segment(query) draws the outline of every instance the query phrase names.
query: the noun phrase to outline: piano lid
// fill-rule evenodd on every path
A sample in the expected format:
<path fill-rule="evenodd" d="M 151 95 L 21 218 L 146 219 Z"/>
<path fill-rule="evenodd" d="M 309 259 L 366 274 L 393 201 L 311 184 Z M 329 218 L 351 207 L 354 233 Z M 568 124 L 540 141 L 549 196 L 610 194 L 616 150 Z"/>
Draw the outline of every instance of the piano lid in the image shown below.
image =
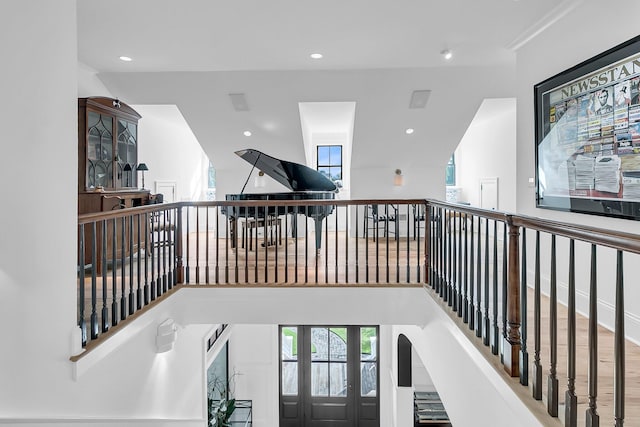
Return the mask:
<path fill-rule="evenodd" d="M 335 183 L 328 178 L 317 171 L 304 165 L 288 161 L 277 159 L 254 149 L 245 149 L 234 152 L 239 156 L 252 165 L 293 191 L 338 191 Z"/>

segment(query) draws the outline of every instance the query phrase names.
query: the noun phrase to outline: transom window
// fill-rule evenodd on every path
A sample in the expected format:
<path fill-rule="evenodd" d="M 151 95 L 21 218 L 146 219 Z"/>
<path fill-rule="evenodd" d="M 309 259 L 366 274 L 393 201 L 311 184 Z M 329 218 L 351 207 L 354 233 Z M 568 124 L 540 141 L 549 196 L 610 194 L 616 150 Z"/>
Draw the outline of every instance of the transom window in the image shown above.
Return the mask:
<path fill-rule="evenodd" d="M 334 182 L 342 180 L 342 145 L 317 145 L 317 170 L 322 174 L 330 179 Z"/>

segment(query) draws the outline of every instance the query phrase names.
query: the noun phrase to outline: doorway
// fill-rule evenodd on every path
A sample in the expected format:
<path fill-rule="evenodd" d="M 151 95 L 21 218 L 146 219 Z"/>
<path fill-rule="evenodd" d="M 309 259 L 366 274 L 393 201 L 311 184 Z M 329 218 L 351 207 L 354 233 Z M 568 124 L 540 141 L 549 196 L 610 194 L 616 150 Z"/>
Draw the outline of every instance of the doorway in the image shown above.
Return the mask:
<path fill-rule="evenodd" d="M 379 427 L 379 399 L 378 326 L 317 326 L 280 326 L 280 427 Z"/>

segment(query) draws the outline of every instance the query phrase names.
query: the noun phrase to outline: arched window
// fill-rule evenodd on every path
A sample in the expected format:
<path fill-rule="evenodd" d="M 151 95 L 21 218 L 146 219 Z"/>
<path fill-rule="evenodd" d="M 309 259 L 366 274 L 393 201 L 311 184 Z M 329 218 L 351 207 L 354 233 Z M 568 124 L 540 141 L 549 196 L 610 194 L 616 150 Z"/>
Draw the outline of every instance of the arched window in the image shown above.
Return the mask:
<path fill-rule="evenodd" d="M 412 345 L 408 338 L 401 333 L 398 337 L 397 351 L 398 371 L 398 379 L 397 383 L 399 387 L 412 387 Z"/>

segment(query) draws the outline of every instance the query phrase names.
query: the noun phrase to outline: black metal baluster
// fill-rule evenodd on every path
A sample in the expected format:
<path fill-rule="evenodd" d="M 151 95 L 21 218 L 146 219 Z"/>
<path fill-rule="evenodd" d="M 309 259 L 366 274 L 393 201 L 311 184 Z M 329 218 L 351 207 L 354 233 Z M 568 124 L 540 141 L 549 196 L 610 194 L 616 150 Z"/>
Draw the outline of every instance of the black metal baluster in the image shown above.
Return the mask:
<path fill-rule="evenodd" d="M 468 317 L 468 323 L 470 331 L 475 329 L 474 303 L 475 293 L 475 275 L 474 248 L 475 239 L 474 234 L 474 228 L 475 218 L 472 214 L 470 224 L 470 239 L 469 246 L 470 252 L 468 261 L 469 273 L 468 271 L 469 285 Z"/>
<path fill-rule="evenodd" d="M 156 292 L 158 297 L 162 296 L 164 287 L 163 285 L 162 270 L 162 265 L 164 260 L 163 251 L 164 248 L 160 237 L 160 233 L 161 223 L 159 218 L 158 226 L 155 232 L 156 233 L 157 251 L 157 255 L 158 257 L 156 265 L 157 268 L 156 273 L 156 284 L 157 288 Z M 159 215 L 161 216 L 160 210 Z"/>
<path fill-rule="evenodd" d="M 442 253 L 444 261 L 443 270 L 443 278 L 444 276 L 442 295 L 443 293 L 443 301 L 448 302 L 448 298 L 450 279 L 450 237 L 448 232 L 447 219 L 448 211 L 445 209 L 443 209 L 444 216 L 443 223 L 443 253 Z"/>
<path fill-rule="evenodd" d="M 485 346 L 489 346 L 490 342 L 490 334 L 491 334 L 489 313 L 490 303 L 490 295 L 489 272 L 489 260 L 490 256 L 489 251 L 489 220 L 486 218 L 485 227 L 484 268 L 484 335 L 483 342 Z"/>
<path fill-rule="evenodd" d="M 209 206 L 206 207 L 205 222 L 206 235 L 205 244 L 205 280 L 206 284 L 210 284 L 210 254 L 209 256 L 210 250 L 210 235 L 209 237 L 210 231 L 210 217 Z"/>
<path fill-rule="evenodd" d="M 219 238 L 220 229 L 219 224 L 219 220 L 220 214 L 217 206 L 214 211 L 215 213 L 215 234 L 214 232 L 216 244 L 215 245 L 216 249 L 215 254 L 215 283 L 219 285 L 219 255 L 220 251 Z M 246 257 L 245 260 L 245 281 L 248 275 L 246 269 Z M 177 237 L 180 238 L 182 237 Z"/>
<path fill-rule="evenodd" d="M 325 249 L 325 263 L 324 261 L 325 267 L 325 283 L 329 283 L 329 273 L 328 266 L 329 262 L 328 251 L 329 241 L 328 224 L 329 220 L 328 219 L 324 221 L 325 231 L 325 240 L 324 238 L 325 244 L 324 243 Z M 335 231 L 336 233 L 336 237 L 337 235 L 337 227 Z M 322 209 L 326 208 L 323 205 Z M 315 249 L 320 250 L 320 247 Z"/>
<path fill-rule="evenodd" d="M 97 311 L 97 277 L 96 273 L 97 259 L 97 235 L 96 237 L 97 229 L 96 222 L 92 220 L 92 238 L 91 257 L 92 261 L 91 278 L 91 310 L 90 321 L 91 339 L 97 339 L 99 330 Z M 102 266 L 103 270 L 107 266 Z"/>
<path fill-rule="evenodd" d="M 379 216 L 377 216 L 375 221 L 373 221 L 375 226 L 374 232 L 375 240 L 375 283 L 379 283 L 379 227 Z M 378 208 L 379 210 L 379 205 Z"/>
<path fill-rule="evenodd" d="M 492 350 L 492 354 L 497 355 L 499 352 L 499 339 L 500 335 L 498 323 L 498 255 L 497 224 L 497 220 L 492 221 L 494 225 L 493 232 L 494 232 L 493 239 L 493 267 L 492 306 L 493 339 Z"/>
<path fill-rule="evenodd" d="M 556 254 L 556 234 L 551 234 L 551 259 L 550 282 L 550 318 L 549 322 L 550 344 L 550 372 L 548 376 L 547 406 L 548 414 L 556 418 L 558 415 L 558 391 L 557 364 L 557 281 Z"/>
<path fill-rule="evenodd" d="M 395 220 L 393 225 L 394 227 L 394 232 L 396 247 L 396 283 L 399 283 L 399 266 L 400 244 L 400 235 L 399 237 L 400 231 L 399 223 L 400 207 L 399 203 L 394 210 L 395 214 Z M 389 283 L 390 279 L 386 282 Z M 389 234 L 389 232 L 386 233 Z M 392 207 L 393 209 L 393 204 Z"/>
<path fill-rule="evenodd" d="M 386 274 L 385 279 L 386 277 L 386 283 L 389 283 L 389 274 L 390 270 L 389 259 L 389 213 L 388 209 L 390 204 L 386 203 L 384 213 L 385 211 L 385 256 Z"/>
<path fill-rule="evenodd" d="M 195 250 L 196 253 L 195 268 L 196 284 L 200 284 L 200 207 L 196 205 L 195 209 L 196 217 L 196 222 L 195 226 L 196 232 L 195 239 L 196 237 Z M 163 210 L 161 217 L 163 218 L 163 223 L 167 219 L 163 216 L 167 214 Z M 163 267 L 164 265 L 164 243 L 163 245 Z M 166 285 L 162 287 L 166 292 Z M 165 225 L 167 224 L 163 224 L 163 229 Z M 160 234 L 159 237 L 159 242 L 160 240 Z M 236 252 L 237 254 L 237 247 Z"/>
<path fill-rule="evenodd" d="M 534 355 L 533 378 L 533 389 L 532 391 L 534 399 L 538 400 L 542 400 L 542 367 L 540 361 L 541 329 L 541 287 L 540 282 L 541 278 L 540 263 L 540 232 L 536 229 L 535 255 L 534 278 Z"/>
<path fill-rule="evenodd" d="M 123 215 L 122 219 L 120 248 L 121 252 L 121 262 L 120 266 L 121 270 L 121 288 L 120 311 L 120 316 L 121 320 L 125 320 L 127 316 L 126 291 L 126 262 L 125 258 L 126 254 L 125 246 L 126 238 L 126 219 Z M 114 269 L 116 264 L 114 259 Z M 116 242 L 114 239 L 114 244 Z"/>
<path fill-rule="evenodd" d="M 358 227 L 359 221 L 358 222 L 359 214 L 359 205 L 356 204 L 354 208 L 355 212 L 354 214 L 355 222 L 355 279 L 355 283 L 359 283 L 359 272 L 360 268 L 359 263 L 360 256 L 359 255 L 359 231 Z M 347 239 L 349 237 L 347 233 Z M 365 236 L 365 242 L 367 241 Z M 347 229 L 348 231 L 348 226 Z"/>
<path fill-rule="evenodd" d="M 451 222 L 450 221 L 451 211 L 447 209 L 445 216 L 446 229 L 447 241 L 446 243 L 447 247 L 446 251 L 447 265 L 446 277 L 447 277 L 446 283 L 445 296 L 445 300 L 450 308 L 453 303 L 452 299 L 453 295 L 453 276 L 452 271 L 453 258 L 452 254 L 454 253 L 452 249 L 453 244 L 452 243 Z"/>
<path fill-rule="evenodd" d="M 507 341 L 507 309 L 508 299 L 507 301 L 508 293 L 508 261 L 507 248 L 508 244 L 507 235 L 507 223 L 505 222 L 501 224 L 503 224 L 503 248 L 502 255 L 503 259 L 502 266 L 502 332 L 503 343 Z M 504 361 L 504 348 L 501 354 L 501 361 Z"/>
<path fill-rule="evenodd" d="M 249 244 L 255 249 L 254 256 L 254 283 L 258 283 L 258 268 L 259 270 L 258 261 L 259 255 L 258 242 L 259 220 L 259 207 L 255 207 L 255 226 L 256 236 L 255 245 L 252 243 Z M 253 243 L 253 235 L 251 235 L 251 240 Z M 236 267 L 237 265 L 237 254 L 236 256 Z"/>
<path fill-rule="evenodd" d="M 78 290 L 78 310 L 79 316 L 78 321 L 78 325 L 81 331 L 81 339 L 83 348 L 87 343 L 87 333 L 86 322 L 84 317 L 85 309 L 85 233 L 85 224 L 81 224 L 79 227 L 79 239 L 78 262 L 79 271 Z M 102 264 L 103 271 L 106 270 L 106 264 Z M 106 235 L 104 235 L 103 240 L 106 241 Z M 95 269 L 95 266 L 91 267 Z"/>
<path fill-rule="evenodd" d="M 186 226 L 185 224 L 186 232 L 186 239 L 185 237 L 186 245 L 186 258 L 185 279 L 185 283 L 190 283 L 190 210 L 188 207 L 186 215 Z M 228 283 L 228 248 L 229 244 L 227 243 L 226 255 L 227 261 L 227 270 L 225 276 L 226 280 L 224 281 Z M 229 226 L 227 226 L 227 234 L 226 239 L 229 243 Z M 234 233 L 234 238 L 237 233 L 237 229 Z M 237 221 L 234 218 L 233 221 Z"/>
<path fill-rule="evenodd" d="M 244 222 L 243 237 L 245 257 L 244 266 L 245 264 L 245 283 L 249 283 L 249 248 L 253 246 L 253 228 L 249 226 L 249 218 L 248 213 L 249 209 L 247 207 L 244 211 Z M 238 279 L 239 272 L 238 259 L 237 237 L 235 240 L 236 253 L 234 271 L 235 276 L 237 281 Z M 257 221 L 256 224 L 256 236 L 257 234 Z M 257 248 L 256 251 L 254 254 L 257 254 Z M 237 235 L 237 229 L 236 230 L 236 237 Z M 235 226 L 237 227 L 237 221 Z"/>
<path fill-rule="evenodd" d="M 292 233 L 294 233 L 294 252 L 295 262 L 294 260 L 295 266 L 295 278 L 294 282 L 298 284 L 298 266 L 299 268 L 298 259 L 298 220 L 298 206 L 294 206 L 294 216 L 292 219 Z"/>
<path fill-rule="evenodd" d="M 527 289 L 527 253 L 526 232 L 526 228 L 522 228 L 521 270 L 521 320 L 522 324 L 521 331 L 521 344 L 522 342 L 520 357 L 520 384 L 528 386 L 529 368 L 527 346 L 527 338 L 528 318 L 527 313 L 528 309 L 527 304 L 528 300 Z"/>
<path fill-rule="evenodd" d="M 463 313 L 463 302 L 466 298 L 466 296 L 463 296 L 463 281 L 464 283 L 463 274 L 463 259 L 462 230 L 463 230 L 462 213 L 458 212 L 458 263 L 457 286 L 458 293 L 457 304 L 457 311 L 458 317 L 462 317 Z M 464 224 L 465 231 L 466 233 L 466 224 Z M 465 270 L 467 265 L 464 265 Z"/>
<path fill-rule="evenodd" d="M 575 241 L 570 238 L 569 257 L 568 303 L 567 344 L 567 389 L 565 395 L 565 427 L 577 427 L 577 397 L 575 393 L 576 359 L 576 324 L 575 287 Z"/>
<path fill-rule="evenodd" d="M 107 246 L 106 242 L 107 230 L 107 220 L 102 220 L 102 233 L 103 238 L 102 247 L 102 295 L 103 305 L 101 315 L 102 320 L 101 325 L 101 330 L 104 334 L 109 328 L 109 313 L 107 301 L 108 300 L 107 279 Z"/>
<path fill-rule="evenodd" d="M 438 209 L 439 214 L 437 228 L 438 231 L 437 242 L 439 258 L 438 272 L 437 291 L 440 297 L 440 298 L 444 300 L 444 291 L 446 276 L 446 270 L 445 255 L 444 251 L 445 249 L 446 237 L 444 231 L 443 225 L 444 221 L 443 222 L 444 209 L 440 207 Z"/>
<path fill-rule="evenodd" d="M 158 278 L 156 272 L 156 264 L 160 262 L 159 252 L 159 248 L 157 240 L 156 230 L 158 226 L 156 223 L 152 228 L 150 233 L 151 237 L 151 244 L 153 255 L 151 259 L 151 299 L 154 300 L 160 296 L 157 291 L 157 282 Z M 159 215 L 157 211 L 152 214 L 155 215 Z"/>
<path fill-rule="evenodd" d="M 624 285 L 623 252 L 618 249 L 617 254 L 616 289 L 615 322 L 614 345 L 614 411 L 615 427 L 622 427 L 624 423 L 625 413 L 625 336 L 624 313 Z"/>
<path fill-rule="evenodd" d="M 451 286 L 452 292 L 450 295 L 449 306 L 452 307 L 453 312 L 457 312 L 458 304 L 458 280 L 457 273 L 458 269 L 457 248 L 457 223 L 456 218 L 457 214 L 455 211 L 451 211 L 451 215 L 449 221 L 450 225 L 452 222 L 452 227 L 450 227 L 450 233 L 452 241 L 451 254 L 452 263 L 451 266 Z"/>
<path fill-rule="evenodd" d="M 280 224 L 279 211 L 280 207 L 276 206 L 274 209 L 273 224 L 272 222 L 271 229 L 272 243 L 274 243 L 274 283 L 278 283 L 279 277 L 278 271 L 279 253 L 279 247 L 281 243 L 280 237 L 279 235 L 281 226 Z M 275 228 L 275 241 L 273 240 L 274 230 Z M 267 260 L 264 261 L 267 262 Z"/>
<path fill-rule="evenodd" d="M 268 283 L 268 249 L 269 245 L 268 236 L 269 212 L 269 208 L 267 204 L 264 208 L 263 236 L 264 254 L 264 279 L 263 283 Z M 257 252 L 257 245 L 256 247 L 256 254 Z"/>
<path fill-rule="evenodd" d="M 284 252 L 285 250 L 284 257 L 285 279 L 284 278 L 285 283 L 289 283 L 289 278 L 288 249 L 288 221 L 289 215 L 285 213 L 288 212 L 289 208 L 285 206 L 284 213 L 285 211 L 284 218 Z"/>
<path fill-rule="evenodd" d="M 112 223 L 111 237 L 112 261 L 112 301 L 111 312 L 112 326 L 116 326 L 118 324 L 119 320 L 118 297 L 117 296 L 117 271 L 116 267 L 117 243 L 116 237 L 117 233 L 117 218 L 113 218 Z M 107 242 L 109 237 L 105 236 L 103 241 Z M 106 268 L 105 264 L 102 268 Z"/>
<path fill-rule="evenodd" d="M 481 270 L 482 264 L 482 236 L 481 238 L 482 230 L 482 218 L 478 217 L 478 240 L 477 242 L 476 275 L 476 335 L 478 338 L 482 337 L 483 332 L 482 315 L 482 274 Z"/>
<path fill-rule="evenodd" d="M 591 244 L 591 251 L 590 285 L 589 300 L 589 311 L 588 346 L 589 352 L 588 375 L 588 408 L 586 411 L 586 427 L 599 427 L 599 416 L 597 410 L 598 369 L 598 330 L 597 287 L 597 249 L 595 244 Z"/>
<path fill-rule="evenodd" d="M 141 214 L 137 214 L 137 248 L 138 246 L 137 257 L 136 271 L 137 279 L 136 302 L 137 302 L 136 309 L 139 310 L 143 307 L 142 282 L 142 272 L 141 268 L 142 264 L 142 254 L 143 250 L 142 246 L 141 223 Z"/>
<path fill-rule="evenodd" d="M 308 256 L 309 248 L 308 250 L 309 243 L 308 245 L 309 240 L 308 229 L 308 215 L 309 205 L 305 206 L 305 235 L 304 239 L 305 251 L 305 283 L 308 283 L 308 272 L 309 268 L 308 261 Z M 316 274 L 316 283 L 317 281 L 317 272 Z M 314 244 L 314 249 L 315 249 L 315 245 Z M 314 251 L 315 254 L 315 250 Z"/>
<path fill-rule="evenodd" d="M 135 312 L 134 281 L 134 227 L 133 215 L 129 215 L 129 231 L 128 235 L 129 239 L 129 284 L 128 307 L 129 309 L 128 314 L 131 315 Z M 124 264 L 123 267 L 124 270 Z"/>
<path fill-rule="evenodd" d="M 428 260 L 426 267 L 427 267 L 427 279 L 429 284 L 432 289 L 435 289 L 434 270 L 435 272 L 435 255 L 436 257 L 434 241 L 435 241 L 433 229 L 431 223 L 434 219 L 434 211 L 433 206 L 429 205 L 425 207 L 425 237 L 427 244 L 426 248 Z M 418 236 L 418 242 L 420 241 L 419 237 L 419 223 L 417 229 L 415 232 Z"/>
<path fill-rule="evenodd" d="M 407 228 L 406 229 L 406 260 L 407 264 L 406 265 L 406 283 L 410 283 L 410 274 L 411 276 L 410 267 L 410 240 L 411 242 L 410 236 L 409 213 L 409 205 L 405 205 L 407 213 L 406 215 L 407 219 L 406 224 Z M 420 267 L 419 256 L 417 260 L 418 272 L 418 278 L 419 276 Z M 419 251 L 419 245 L 420 241 L 418 239 L 416 243 Z M 396 220 L 399 221 L 399 216 Z M 415 238 L 415 233 L 414 236 Z M 418 281 L 419 283 L 419 278 Z"/>
<path fill-rule="evenodd" d="M 175 246 L 176 272 L 176 283 L 184 284 L 184 271 L 183 256 L 184 252 L 183 235 L 183 220 L 184 216 L 183 213 L 182 206 L 178 206 L 175 210 L 176 219 L 175 240 Z"/>
<path fill-rule="evenodd" d="M 175 237 L 175 228 L 176 220 L 175 220 L 177 213 L 175 209 L 171 209 L 169 212 L 169 227 L 167 231 L 167 245 L 169 245 L 169 289 L 173 289 L 173 288 L 178 282 L 177 265 L 176 248 L 177 246 L 174 241 Z M 207 238 L 208 240 L 208 233 Z"/>
<path fill-rule="evenodd" d="M 167 238 L 168 222 L 168 212 L 165 210 L 162 215 L 163 219 L 163 226 L 161 232 L 162 232 L 163 244 L 163 288 L 164 292 L 168 291 L 170 287 L 169 276 L 169 264 L 170 248 L 169 243 Z M 197 256 L 199 259 L 199 246 L 197 246 Z"/>
<path fill-rule="evenodd" d="M 148 267 L 149 260 L 153 255 L 150 250 L 149 241 L 150 237 L 149 228 L 149 222 L 150 220 L 148 212 L 144 214 L 145 222 L 144 220 L 145 226 L 144 230 L 145 242 L 145 247 L 144 270 L 144 304 L 146 305 L 150 303 L 150 298 L 149 279 L 148 275 L 149 271 Z"/>
<path fill-rule="evenodd" d="M 349 263 L 349 244 L 348 246 L 349 238 L 349 233 L 348 229 L 349 219 L 349 206 L 345 206 L 344 210 L 345 212 L 345 283 L 349 283 L 349 271 L 348 267 Z M 357 226 L 357 220 L 356 222 L 356 228 Z M 356 237 L 357 235 L 357 229 L 356 231 Z M 336 210 L 338 209 L 336 206 Z M 337 250 L 336 253 L 337 256 Z"/>
<path fill-rule="evenodd" d="M 425 206 L 416 205 L 415 215 L 419 215 L 421 211 L 424 212 L 425 229 L 424 244 L 425 257 L 427 257 L 424 267 L 424 279 L 429 281 L 429 273 L 430 265 L 427 258 L 431 257 L 432 252 L 427 252 L 431 232 L 430 228 L 430 218 L 431 220 L 430 210 Z M 414 241 L 416 241 L 416 272 L 417 282 L 420 283 L 421 279 L 421 267 L 422 263 L 420 257 L 420 245 L 421 247 L 419 220 L 414 226 L 417 230 L 414 227 Z M 410 282 L 410 268 L 409 264 L 410 254 L 409 222 L 407 217 L 407 258 L 408 266 L 407 264 L 408 273 L 407 282 Z M 409 208 L 407 204 L 407 216 Z M 430 280 L 429 285 L 431 284 Z"/>

